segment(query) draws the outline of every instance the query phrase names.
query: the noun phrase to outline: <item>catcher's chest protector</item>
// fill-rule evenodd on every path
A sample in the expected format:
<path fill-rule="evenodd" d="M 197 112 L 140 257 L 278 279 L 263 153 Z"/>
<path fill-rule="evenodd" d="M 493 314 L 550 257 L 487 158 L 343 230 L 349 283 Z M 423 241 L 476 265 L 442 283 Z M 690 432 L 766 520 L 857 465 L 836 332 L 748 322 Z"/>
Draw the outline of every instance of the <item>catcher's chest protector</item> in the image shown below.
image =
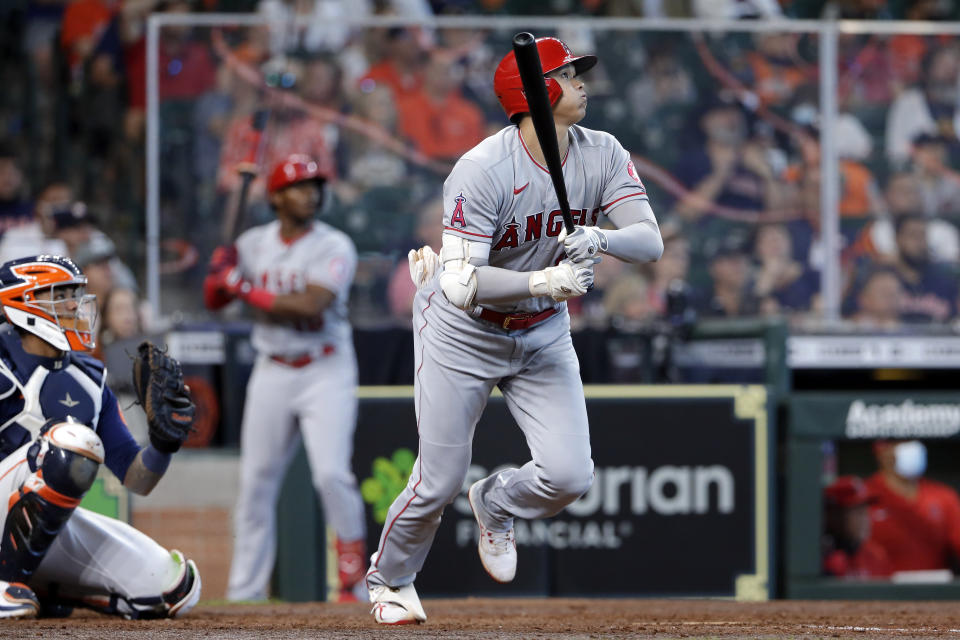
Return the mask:
<path fill-rule="evenodd" d="M 26 381 L 21 381 L 14 371 L 17 365 L 8 354 L 0 354 L 0 394 L 8 394 L 2 398 L 0 420 L 0 457 L 9 454 L 6 444 L 15 444 L 18 439 L 9 429 L 21 429 L 26 431 L 32 440 L 37 434 L 41 426 L 50 418 L 63 419 L 70 415 L 79 422 L 90 425 L 96 425 L 101 411 L 104 377 L 103 366 L 89 358 L 75 359 L 69 355 L 57 362 L 62 363 L 62 368 L 51 370 L 38 365 Z"/>

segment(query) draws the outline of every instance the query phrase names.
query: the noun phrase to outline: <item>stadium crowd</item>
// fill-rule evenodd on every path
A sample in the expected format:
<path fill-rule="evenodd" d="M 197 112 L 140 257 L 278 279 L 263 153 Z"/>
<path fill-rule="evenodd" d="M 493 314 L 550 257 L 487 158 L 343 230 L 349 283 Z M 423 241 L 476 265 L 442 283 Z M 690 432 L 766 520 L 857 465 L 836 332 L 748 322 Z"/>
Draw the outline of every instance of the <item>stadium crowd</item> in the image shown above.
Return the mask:
<path fill-rule="evenodd" d="M 332 178 L 325 220 L 349 233 L 361 254 L 350 310 L 356 327 L 405 326 L 413 290 L 404 276 L 406 250 L 427 242 L 438 248 L 441 183 L 455 158 L 507 123 L 492 91 L 491 74 L 513 31 L 466 28 L 348 28 L 338 17 L 386 14 L 406 16 L 527 14 L 680 17 L 819 17 L 823 1 L 573 0 L 533 3 L 510 0 L 373 1 L 288 0 L 12 0 L 0 10 L 0 218 L 0 253 L 7 257 L 26 248 L 69 252 L 91 276 L 103 298 L 124 309 L 107 314 L 106 339 L 151 324 L 139 301 L 145 265 L 146 18 L 151 13 L 259 11 L 264 28 L 165 26 L 159 36 L 160 193 L 164 311 L 203 314 L 197 290 L 210 252 L 220 241 L 225 211 L 234 206 L 240 180 L 235 167 L 249 156 L 252 112 L 271 110 L 259 163 L 266 168 L 292 151 L 311 153 Z M 595 51 L 601 62 L 588 79 L 590 106 L 584 126 L 610 131 L 631 151 L 662 228 L 666 249 L 660 262 L 635 269 L 610 258 L 598 265 L 596 291 L 570 303 L 576 327 L 640 328 L 667 315 L 670 292 L 680 292 L 697 317 L 782 316 L 801 329 L 821 318 L 820 273 L 826 259 L 820 239 L 820 163 L 817 43 L 814 34 L 607 31 L 574 28 L 560 35 L 577 51 Z M 960 257 L 960 40 L 952 36 L 841 35 L 836 143 L 840 156 L 843 318 L 855 328 L 890 331 L 956 322 Z M 839 3 L 841 18 L 956 19 L 953 3 L 906 0 L 883 2 L 860 0 Z M 248 225 L 270 217 L 259 178 L 251 188 Z M 306 29 L 291 28 L 293 15 L 312 16 Z"/>

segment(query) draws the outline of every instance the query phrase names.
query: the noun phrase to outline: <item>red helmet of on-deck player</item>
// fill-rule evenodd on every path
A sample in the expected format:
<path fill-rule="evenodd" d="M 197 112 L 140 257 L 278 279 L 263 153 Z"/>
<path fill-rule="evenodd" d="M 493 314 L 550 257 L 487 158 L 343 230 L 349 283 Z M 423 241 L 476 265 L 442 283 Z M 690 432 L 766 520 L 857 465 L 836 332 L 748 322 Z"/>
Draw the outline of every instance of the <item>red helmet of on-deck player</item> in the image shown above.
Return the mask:
<path fill-rule="evenodd" d="M 514 118 L 529 111 L 515 55 L 512 49 L 500 62 L 494 74 L 494 90 L 509 119 L 515 122 Z M 572 64 L 578 75 L 584 73 L 595 65 L 598 60 L 595 55 L 574 56 L 568 47 L 561 40 L 551 37 L 542 37 L 535 40 L 544 75 L 568 64 Z M 549 77 L 544 79 L 551 105 L 556 104 L 562 94 L 562 89 L 558 82 Z"/>
<path fill-rule="evenodd" d="M 268 192 L 272 194 L 295 183 L 311 180 L 316 181 L 321 188 L 326 181 L 327 177 L 320 167 L 316 160 L 305 154 L 292 154 L 275 166 L 270 175 L 267 185 Z"/>

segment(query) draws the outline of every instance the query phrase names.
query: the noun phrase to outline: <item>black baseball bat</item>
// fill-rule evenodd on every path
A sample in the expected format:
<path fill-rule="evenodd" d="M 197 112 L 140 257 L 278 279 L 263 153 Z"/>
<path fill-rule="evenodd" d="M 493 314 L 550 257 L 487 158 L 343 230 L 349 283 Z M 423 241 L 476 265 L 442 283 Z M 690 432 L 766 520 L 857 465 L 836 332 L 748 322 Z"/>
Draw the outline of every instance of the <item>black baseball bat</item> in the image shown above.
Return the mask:
<path fill-rule="evenodd" d="M 555 123 L 546 87 L 541 63 L 533 35 L 527 32 L 520 32 L 513 37 L 513 47 L 526 98 L 538 141 L 556 192 L 565 227 L 568 234 L 573 233 L 574 227 L 563 176 Z"/>
<path fill-rule="evenodd" d="M 241 229 L 246 213 L 247 203 L 250 186 L 258 172 L 258 157 L 261 145 L 263 133 L 270 115 L 269 108 L 260 108 L 255 111 L 251 119 L 252 132 L 248 142 L 247 158 L 238 166 L 238 172 L 242 178 L 236 208 L 228 213 L 223 232 L 223 239 L 225 243 L 233 242 Z"/>

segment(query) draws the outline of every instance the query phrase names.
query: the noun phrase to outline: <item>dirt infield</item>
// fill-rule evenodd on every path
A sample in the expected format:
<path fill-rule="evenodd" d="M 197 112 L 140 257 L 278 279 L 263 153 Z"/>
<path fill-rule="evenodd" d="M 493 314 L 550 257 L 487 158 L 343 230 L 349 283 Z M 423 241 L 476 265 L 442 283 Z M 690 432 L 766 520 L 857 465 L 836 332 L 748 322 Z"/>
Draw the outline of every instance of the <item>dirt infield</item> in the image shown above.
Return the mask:
<path fill-rule="evenodd" d="M 251 605 L 201 605 L 184 619 L 140 622 L 119 620 L 81 611 L 66 619 L 0 622 L 0 638 L 68 638 L 72 640 L 100 638 L 175 638 L 212 640 L 267 638 L 301 639 L 312 638 L 381 639 L 393 636 L 429 640 L 488 638 L 521 639 L 590 639 L 713 637 L 736 638 L 904 638 L 960 638 L 960 606 L 951 602 L 816 602 L 786 601 L 756 603 L 704 600 L 566 599 L 454 599 L 423 601 L 429 620 L 425 625 L 387 628 L 374 625 L 365 604 L 340 605 L 320 603 Z"/>

